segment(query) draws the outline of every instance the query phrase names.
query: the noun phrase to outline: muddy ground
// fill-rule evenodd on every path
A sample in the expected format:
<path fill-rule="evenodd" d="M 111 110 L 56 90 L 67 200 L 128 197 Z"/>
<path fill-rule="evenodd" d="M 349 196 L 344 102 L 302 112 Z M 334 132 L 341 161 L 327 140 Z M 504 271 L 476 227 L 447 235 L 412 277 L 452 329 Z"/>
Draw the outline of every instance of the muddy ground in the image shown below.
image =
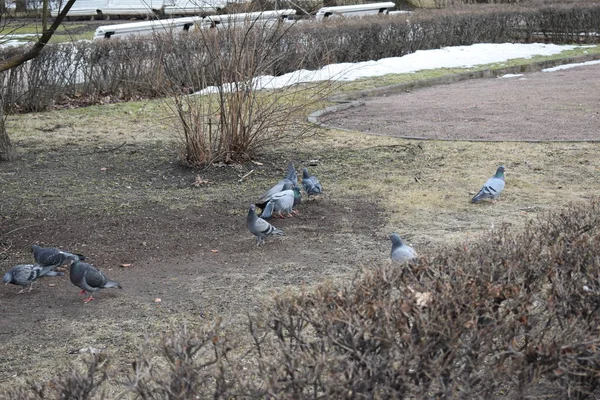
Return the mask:
<path fill-rule="evenodd" d="M 43 278 L 35 284 L 31 293 L 17 295 L 18 287 L 0 286 L 0 390 L 22 382 L 29 376 L 43 383 L 83 356 L 76 351 L 89 346 L 107 352 L 116 364 L 129 362 L 146 336 L 153 338 L 172 323 L 204 324 L 222 316 L 231 330 L 242 329 L 246 313 L 260 309 L 274 293 L 328 281 L 348 281 L 361 268 L 388 258 L 390 225 L 401 228 L 421 248 L 468 237 L 469 232 L 486 229 L 510 215 L 513 221 L 593 194 L 597 190 L 598 146 L 594 144 L 507 145 L 498 156 L 493 145 L 405 141 L 376 138 L 363 139 L 364 135 L 331 132 L 311 141 L 313 147 L 296 146 L 265 153 L 257 164 L 192 171 L 177 165 L 173 143 L 158 139 L 143 141 L 129 138 L 167 130 L 127 110 L 113 124 L 101 122 L 99 113 L 82 123 L 78 114 L 53 113 L 27 116 L 27 128 L 14 139 L 23 157 L 17 161 L 0 165 L 0 273 L 19 263 L 31 263 L 30 245 L 58 246 L 82 254 L 123 286 L 123 290 L 104 290 L 86 305 L 67 277 Z M 328 122 L 347 128 L 392 135 L 458 138 L 531 139 L 598 139 L 599 66 L 516 78 L 472 81 L 369 100 L 367 105 L 330 116 Z M 294 160 L 298 168 L 314 160 L 311 170 L 319 175 L 327 193 L 320 199 L 301 203 L 298 217 L 272 222 L 287 233 L 258 248 L 244 225 L 248 204 L 282 176 L 288 160 Z M 508 190 L 498 205 L 471 208 L 467 200 L 501 160 L 507 161 Z M 531 204 L 546 181 L 549 197 L 538 205 Z M 460 172 L 452 165 L 471 156 L 474 162 Z M 372 186 L 376 179 L 400 191 Z M 205 183 L 198 187 L 192 185 L 199 174 Z M 389 209 L 416 210 L 404 215 Z M 13 127 L 26 124 L 23 119 L 14 121 Z M 430 194 L 439 186 L 446 192 Z M 104 129 L 117 134 L 110 139 Z M 401 198 L 401 207 L 392 201 Z"/>

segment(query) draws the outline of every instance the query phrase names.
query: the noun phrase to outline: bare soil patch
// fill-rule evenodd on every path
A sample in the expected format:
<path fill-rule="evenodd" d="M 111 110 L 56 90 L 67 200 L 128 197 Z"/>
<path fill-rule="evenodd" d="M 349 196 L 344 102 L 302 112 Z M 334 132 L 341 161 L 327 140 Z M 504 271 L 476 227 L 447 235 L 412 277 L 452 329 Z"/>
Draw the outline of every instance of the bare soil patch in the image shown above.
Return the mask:
<path fill-rule="evenodd" d="M 374 134 L 427 139 L 520 141 L 571 140 L 581 141 L 600 140 L 600 81 L 596 78 L 600 72 L 600 65 L 590 65 L 560 71 L 531 73 L 519 77 L 471 80 L 421 89 L 406 93 L 366 99 L 362 106 L 344 110 L 327 115 L 320 120 L 328 126 Z"/>

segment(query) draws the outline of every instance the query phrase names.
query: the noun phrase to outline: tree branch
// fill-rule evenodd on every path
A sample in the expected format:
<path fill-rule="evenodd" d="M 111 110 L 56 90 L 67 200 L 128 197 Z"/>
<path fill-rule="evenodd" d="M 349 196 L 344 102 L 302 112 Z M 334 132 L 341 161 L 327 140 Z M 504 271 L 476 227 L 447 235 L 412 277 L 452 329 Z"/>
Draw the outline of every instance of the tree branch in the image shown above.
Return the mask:
<path fill-rule="evenodd" d="M 68 12 L 76 0 L 68 0 L 64 7 L 55 19 L 52 25 L 48 30 L 44 30 L 42 35 L 30 50 L 22 54 L 17 55 L 4 60 L 0 61 L 0 72 L 8 70 L 24 63 L 36 57 L 42 50 L 49 41 L 56 30 L 60 25 Z"/>

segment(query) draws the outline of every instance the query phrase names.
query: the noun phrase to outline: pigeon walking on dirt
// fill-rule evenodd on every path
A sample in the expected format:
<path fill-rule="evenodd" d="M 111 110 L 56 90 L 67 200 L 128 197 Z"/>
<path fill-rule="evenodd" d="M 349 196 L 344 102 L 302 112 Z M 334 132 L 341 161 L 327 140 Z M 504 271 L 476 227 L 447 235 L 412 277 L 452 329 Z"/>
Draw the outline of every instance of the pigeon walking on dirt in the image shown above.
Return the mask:
<path fill-rule="evenodd" d="M 45 247 L 41 247 L 33 244 L 32 249 L 35 261 L 42 266 L 54 266 L 54 268 L 58 267 L 66 263 L 69 263 L 78 260 L 84 260 L 85 256 L 79 254 L 75 254 L 64 251 L 57 248 Z"/>
<path fill-rule="evenodd" d="M 483 200 L 493 200 L 497 198 L 503 190 L 505 185 L 504 174 L 505 170 L 504 166 L 498 167 L 495 175 L 486 181 L 481 190 L 472 198 L 471 203 L 475 203 L 479 202 Z"/>
<path fill-rule="evenodd" d="M 266 237 L 273 235 L 284 235 L 283 231 L 274 227 L 266 221 L 256 215 L 256 206 L 252 204 L 249 209 L 246 222 L 248 230 L 257 237 L 257 246 L 261 244 Z"/>
<path fill-rule="evenodd" d="M 304 189 L 308 196 L 322 194 L 322 187 L 318 179 L 314 176 L 310 175 L 306 166 L 303 170 L 303 174 L 302 185 Z"/>
<path fill-rule="evenodd" d="M 70 271 L 70 279 L 72 283 L 82 289 L 81 294 L 89 293 L 91 295 L 83 301 L 86 303 L 93 300 L 93 293 L 97 292 L 101 289 L 110 288 L 117 288 L 122 289 L 121 283 L 108 279 L 102 272 L 92 265 L 78 260 L 77 260 L 72 263 Z"/>
<path fill-rule="evenodd" d="M 42 267 L 41 265 L 35 264 L 22 264 L 13 267 L 4 274 L 3 283 L 8 284 L 9 283 L 22 286 L 22 289 L 17 294 L 23 293 L 28 284 L 29 288 L 28 292 L 31 292 L 33 284 L 40 276 L 61 276 L 65 274 L 61 272 L 52 271 L 55 266 Z"/>
<path fill-rule="evenodd" d="M 398 262 L 406 262 L 417 257 L 416 251 L 409 245 L 403 242 L 399 235 L 394 233 L 389 236 L 392 242 L 391 259 Z"/>
<path fill-rule="evenodd" d="M 273 213 L 277 212 L 278 217 L 283 218 L 282 212 L 286 212 L 290 218 L 297 212 L 293 210 L 296 197 L 296 192 L 300 192 L 298 188 L 292 190 L 292 186 L 288 182 L 284 186 L 284 190 L 278 193 L 274 194 L 266 204 L 261 216 L 262 219 L 267 219 L 273 216 Z"/>

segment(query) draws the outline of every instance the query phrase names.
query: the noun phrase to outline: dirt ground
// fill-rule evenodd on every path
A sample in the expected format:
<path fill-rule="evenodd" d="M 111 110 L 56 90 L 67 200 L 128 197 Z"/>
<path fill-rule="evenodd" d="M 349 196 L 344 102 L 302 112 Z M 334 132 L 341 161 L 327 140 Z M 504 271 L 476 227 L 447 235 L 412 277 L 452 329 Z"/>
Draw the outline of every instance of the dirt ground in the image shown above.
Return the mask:
<path fill-rule="evenodd" d="M 179 167 L 173 157 L 172 145 L 161 140 L 102 143 L 102 128 L 82 127 L 66 120 L 65 113 L 27 116 L 32 126 L 15 141 L 23 156 L 17 161 L 0 165 L 0 272 L 16 264 L 31 262 L 30 246 L 36 243 L 85 254 L 91 262 L 123 285 L 123 290 L 106 290 L 98 293 L 95 300 L 85 305 L 67 276 L 39 280 L 31 293 L 17 295 L 18 286 L 0 287 L 0 391 L 31 377 L 42 383 L 65 370 L 67 363 L 82 358 L 77 350 L 88 347 L 105 350 L 117 362 L 129 362 L 146 336 L 152 337 L 173 323 L 205 323 L 221 316 L 232 330 L 238 329 L 247 314 L 259 309 L 275 293 L 329 281 L 348 280 L 366 264 L 389 257 L 389 221 L 410 226 L 421 246 L 451 237 L 479 215 L 497 219 L 508 209 L 517 216 L 538 209 L 526 203 L 536 194 L 531 186 L 556 171 L 550 202 L 563 203 L 575 196 L 589 196 L 591 175 L 580 181 L 581 189 L 565 190 L 574 176 L 586 176 L 585 171 L 598 172 L 597 146 L 588 144 L 564 147 L 531 147 L 518 154 L 522 146 L 515 144 L 506 153 L 515 153 L 510 170 L 512 188 L 497 207 L 483 207 L 466 214 L 469 192 L 445 193 L 435 198 L 435 204 L 459 199 L 457 209 L 441 209 L 435 213 L 445 220 L 431 222 L 418 213 L 392 218 L 379 201 L 387 190 L 376 191 L 356 178 L 364 173 L 395 185 L 394 169 L 401 169 L 407 180 L 400 189 L 424 183 L 449 186 L 435 174 L 451 158 L 440 157 L 438 144 L 371 142 L 359 151 L 353 147 L 360 135 L 340 137 L 328 148 L 311 150 L 297 147 L 268 155 L 258 164 L 193 171 Z M 472 81 L 369 100 L 365 106 L 330 115 L 326 121 L 343 127 L 388 135 L 458 138 L 529 139 L 598 139 L 600 95 L 598 66 L 515 78 Z M 321 199 L 301 203 L 298 217 L 272 222 L 287 233 L 258 248 L 244 225 L 248 204 L 282 177 L 287 162 L 293 158 L 298 168 L 320 158 L 311 169 L 321 177 L 326 193 Z M 447 157 L 460 157 L 494 151 L 490 147 L 460 144 L 449 149 Z M 120 121 L 133 120 L 123 131 L 147 132 L 157 128 L 146 118 L 137 119 L 127 110 Z M 525 151 L 542 153 L 546 159 L 532 164 L 518 161 L 530 156 Z M 56 139 L 59 130 L 73 131 L 70 139 Z M 567 172 L 551 165 L 557 162 L 575 165 Z M 192 186 L 197 174 L 209 182 L 199 187 Z M 369 156 L 358 171 L 354 163 L 358 157 Z M 485 164 L 484 177 L 474 177 L 476 183 L 493 171 Z M 417 189 L 414 204 L 426 196 Z M 382 171 L 382 163 L 388 163 L 390 170 Z M 249 179 L 239 179 L 253 169 Z"/>
<path fill-rule="evenodd" d="M 541 72 L 506 78 L 472 80 L 421 89 L 410 92 L 369 99 L 362 106 L 330 114 L 321 120 L 329 126 L 383 135 L 432 139 L 461 139 L 506 141 L 511 140 L 600 140 L 600 81 L 596 78 L 600 72 L 600 64 L 550 72 Z"/>

